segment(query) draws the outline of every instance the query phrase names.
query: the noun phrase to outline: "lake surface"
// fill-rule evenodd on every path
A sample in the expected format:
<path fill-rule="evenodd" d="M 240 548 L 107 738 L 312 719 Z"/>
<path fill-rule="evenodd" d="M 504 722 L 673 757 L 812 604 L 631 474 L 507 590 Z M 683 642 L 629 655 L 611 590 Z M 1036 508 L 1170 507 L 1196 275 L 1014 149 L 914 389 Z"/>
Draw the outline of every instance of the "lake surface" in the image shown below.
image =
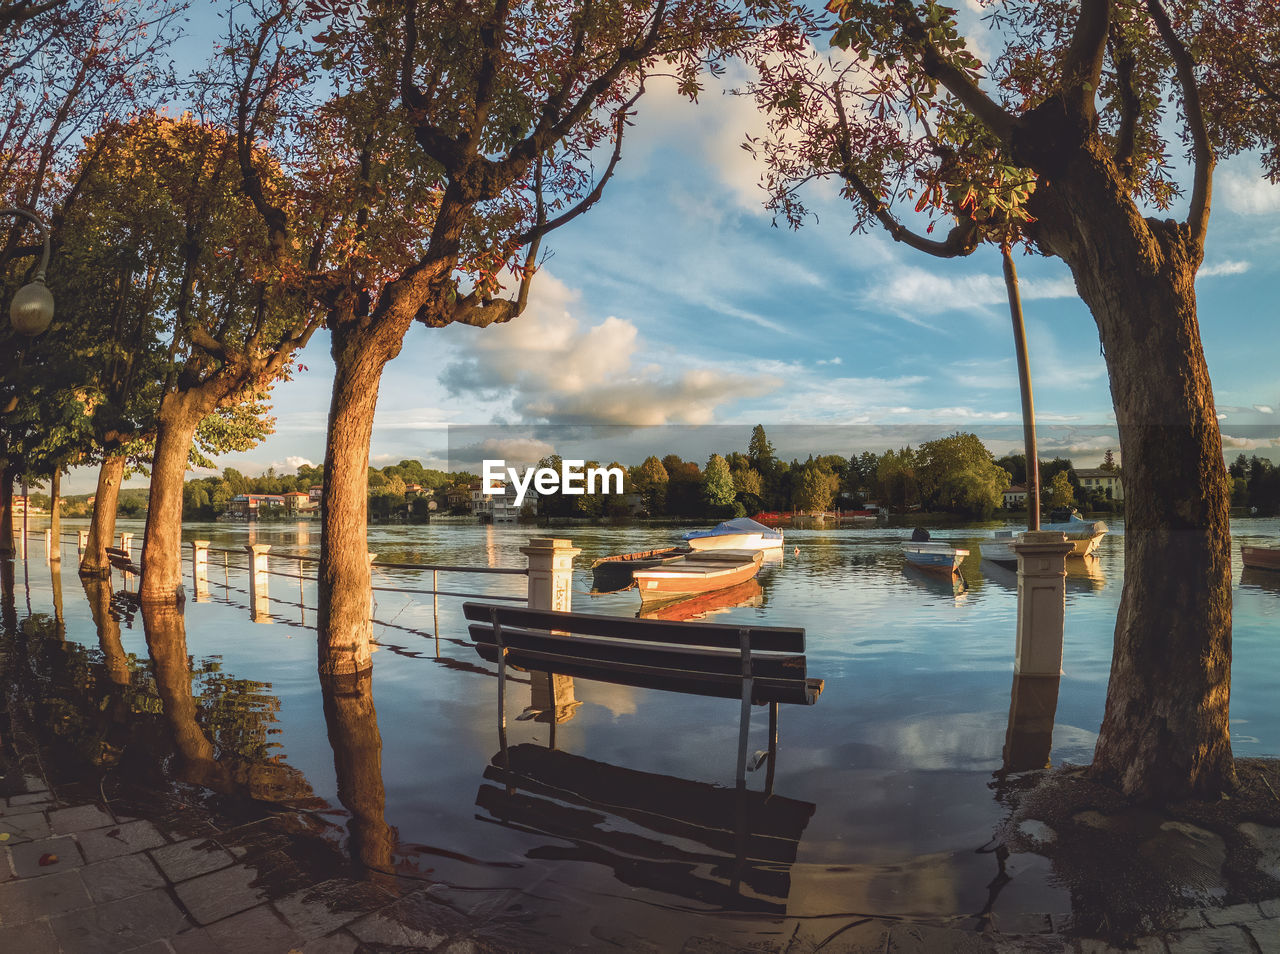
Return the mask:
<path fill-rule="evenodd" d="M 783 562 L 765 567 L 742 605 L 719 608 L 707 620 L 805 627 L 810 674 L 826 681 L 816 706 L 781 706 L 775 763 L 748 774 L 747 788 L 758 793 L 771 781 L 770 798 L 734 790 L 739 703 L 575 680 L 558 723 L 519 718 L 531 703 L 530 676 L 515 672 L 507 691 L 506 740 L 511 759 L 538 781 L 515 786 L 501 768 L 495 667 L 481 660 L 467 640 L 460 599 L 441 597 L 437 617 L 430 595 L 376 591 L 372 715 L 381 738 L 382 817 L 396 838 L 393 862 L 401 872 L 459 888 L 521 888 L 535 917 L 577 943 L 589 920 L 643 926 L 644 937 L 679 939 L 707 916 L 814 916 L 855 913 L 917 917 L 1070 910 L 1070 897 L 1041 858 L 1021 855 L 1008 866 L 1013 878 L 996 894 L 989 888 L 998 870 L 989 845 L 1007 811 L 994 786 L 1009 728 L 1016 603 L 1015 574 L 979 560 L 979 541 L 997 525 L 937 531 L 933 537 L 970 547 L 962 590 L 904 567 L 898 545 L 910 532 L 900 529 L 787 530 Z M 288 766 L 291 785 L 324 801 L 342 821 L 339 777 L 315 672 L 314 584 L 296 580 L 296 562 L 272 559 L 271 622 L 251 623 L 244 553 L 210 558 L 210 600 L 185 604 L 185 640 L 193 663 L 196 719 L 221 753 Z M 1123 524 L 1113 522 L 1093 561 L 1069 563 L 1064 664 L 1048 757 L 1053 764 L 1089 762 L 1103 710 L 1114 620 L 1123 579 Z M 1280 519 L 1234 521 L 1234 666 L 1231 735 L 1236 756 L 1280 756 L 1280 574 L 1241 573 L 1239 544 L 1280 539 Z M 527 526 L 371 527 L 369 548 L 384 562 L 523 568 L 519 546 L 547 532 Z M 554 532 L 580 547 L 573 596 L 574 610 L 634 617 L 640 605 L 635 591 L 592 597 L 589 564 L 598 556 L 671 544 L 678 535 L 670 529 L 573 528 Z M 238 550 L 250 542 L 272 544 L 273 553 L 318 553 L 318 524 L 188 525 L 184 537 Z M 61 584 L 66 637 L 90 665 L 116 669 L 74 570 L 74 544 L 66 543 Z M 35 540 L 28 566 L 15 568 L 17 626 L 53 617 L 52 575 Z M 137 686 L 149 685 L 148 651 L 140 617 L 116 607 L 121 644 Z M 440 589 L 490 595 L 522 595 L 524 577 L 440 575 Z M 431 574 L 377 568 L 376 587 L 430 589 Z M 754 708 L 749 749 L 767 749 L 768 709 Z M 259 726 L 237 736 L 230 723 Z"/>

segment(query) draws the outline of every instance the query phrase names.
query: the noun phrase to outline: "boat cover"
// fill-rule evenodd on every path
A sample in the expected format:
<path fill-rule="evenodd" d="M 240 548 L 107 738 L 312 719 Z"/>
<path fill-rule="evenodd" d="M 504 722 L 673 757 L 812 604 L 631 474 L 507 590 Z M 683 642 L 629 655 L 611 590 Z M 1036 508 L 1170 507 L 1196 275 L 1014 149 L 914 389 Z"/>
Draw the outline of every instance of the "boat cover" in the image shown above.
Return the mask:
<path fill-rule="evenodd" d="M 763 539 L 783 539 L 783 532 L 746 517 L 732 519 L 724 522 L 712 529 L 686 532 L 681 538 L 686 540 L 709 537 L 739 534 L 751 534 L 760 533 Z"/>

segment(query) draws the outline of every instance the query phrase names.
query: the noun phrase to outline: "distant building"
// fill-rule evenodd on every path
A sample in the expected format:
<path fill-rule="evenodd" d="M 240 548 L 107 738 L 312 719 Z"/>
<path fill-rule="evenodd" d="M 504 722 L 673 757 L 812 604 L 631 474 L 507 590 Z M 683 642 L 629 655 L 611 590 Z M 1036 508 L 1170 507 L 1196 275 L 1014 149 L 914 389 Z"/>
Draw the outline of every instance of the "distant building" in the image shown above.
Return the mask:
<path fill-rule="evenodd" d="M 451 510 L 465 509 L 469 512 L 472 505 L 472 489 L 468 485 L 460 484 L 449 488 L 446 494 L 448 505 Z"/>
<path fill-rule="evenodd" d="M 41 507 L 31 504 L 28 496 L 17 494 L 11 496 L 11 513 L 16 516 L 26 513 L 35 514 L 46 512 Z"/>
<path fill-rule="evenodd" d="M 313 502 L 309 492 L 294 491 L 283 494 L 285 511 L 291 513 L 303 513 L 315 510 L 318 504 Z"/>
<path fill-rule="evenodd" d="M 311 503 L 318 505 L 322 499 L 323 487 L 322 483 L 310 487 L 308 493 L 308 498 Z"/>
<path fill-rule="evenodd" d="M 1098 468 L 1077 468 L 1074 473 L 1085 491 L 1100 491 L 1110 499 L 1120 501 L 1124 500 L 1122 477 L 1118 471 Z"/>
<path fill-rule="evenodd" d="M 259 494 L 244 494 L 232 498 L 228 505 L 228 512 L 234 517 L 245 519 L 255 519 L 265 512 L 281 512 L 286 509 L 285 495 Z"/>
<path fill-rule="evenodd" d="M 517 490 L 514 484 L 500 484 L 501 492 L 493 494 L 484 494 L 483 483 L 475 482 L 470 485 L 472 512 L 477 515 L 482 522 L 513 522 L 520 516 L 522 509 L 527 508 L 536 515 L 536 496 L 531 488 L 527 490 L 520 507 L 516 505 Z"/>
<path fill-rule="evenodd" d="M 1025 507 L 1027 505 L 1028 491 L 1025 486 L 1015 484 L 1006 489 L 1003 493 L 1004 505 L 1005 509 L 1012 509 Z"/>

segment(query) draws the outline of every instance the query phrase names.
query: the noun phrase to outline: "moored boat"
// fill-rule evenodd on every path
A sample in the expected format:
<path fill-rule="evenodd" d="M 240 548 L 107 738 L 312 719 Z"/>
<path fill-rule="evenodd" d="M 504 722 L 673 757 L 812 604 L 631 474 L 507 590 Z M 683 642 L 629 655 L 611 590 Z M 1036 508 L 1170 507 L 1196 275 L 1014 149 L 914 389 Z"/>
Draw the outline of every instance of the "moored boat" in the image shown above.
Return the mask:
<path fill-rule="evenodd" d="M 644 603 L 637 614 L 637 618 L 683 621 L 699 620 L 711 615 L 727 612 L 731 609 L 742 606 L 760 606 L 763 601 L 763 590 L 757 579 L 752 578 L 732 586 L 667 601 Z"/>
<path fill-rule="evenodd" d="M 1246 568 L 1276 571 L 1280 572 L 1280 547 L 1246 546 L 1241 546 L 1241 555 L 1243 564 Z"/>
<path fill-rule="evenodd" d="M 903 554 L 908 564 L 930 572 L 936 572 L 950 575 L 958 572 L 959 565 L 970 552 L 966 549 L 956 548 L 947 543 L 935 541 L 912 541 L 902 543 Z"/>
<path fill-rule="evenodd" d="M 692 550 L 687 547 L 666 547 L 604 557 L 593 562 L 591 568 L 593 575 L 593 592 L 604 593 L 625 589 L 633 584 L 633 574 L 635 570 L 661 565 L 689 554 Z"/>
<path fill-rule="evenodd" d="M 711 550 L 695 552 L 657 566 L 634 570 L 633 577 L 644 602 L 663 600 L 730 587 L 753 578 L 761 567 L 762 551 Z"/>
<path fill-rule="evenodd" d="M 701 551 L 721 549 L 734 550 L 762 550 L 783 547 L 783 532 L 760 523 L 750 518 L 744 517 L 726 521 L 709 530 L 691 531 L 684 534 L 683 538 L 692 549 Z"/>
<path fill-rule="evenodd" d="M 984 541 L 980 544 L 980 554 L 982 559 L 999 564 L 1017 566 L 1017 555 L 1012 546 L 1018 537 L 1013 530 L 1002 530 L 995 532 L 992 538 Z"/>
<path fill-rule="evenodd" d="M 1062 532 L 1073 545 L 1073 549 L 1069 556 L 1088 556 L 1093 554 L 1101 539 L 1109 530 L 1103 521 L 1087 521 L 1072 512 L 1064 520 L 1040 525 L 1040 531 Z M 1056 511 L 1052 516 L 1059 516 Z"/>

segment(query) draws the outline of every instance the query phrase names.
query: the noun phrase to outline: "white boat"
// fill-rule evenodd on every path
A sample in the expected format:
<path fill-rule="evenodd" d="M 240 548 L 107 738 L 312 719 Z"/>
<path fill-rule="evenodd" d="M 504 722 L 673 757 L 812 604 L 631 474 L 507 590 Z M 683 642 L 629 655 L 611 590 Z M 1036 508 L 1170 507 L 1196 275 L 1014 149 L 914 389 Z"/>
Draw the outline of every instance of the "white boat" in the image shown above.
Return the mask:
<path fill-rule="evenodd" d="M 771 528 L 750 518 L 743 517 L 726 521 L 709 530 L 691 531 L 684 534 L 682 538 L 693 550 L 735 550 L 760 551 L 783 547 L 783 534 L 781 530 Z"/>
<path fill-rule="evenodd" d="M 1017 565 L 1017 555 L 1011 547 L 1018 537 L 1014 530 L 1003 530 L 995 532 L 992 538 L 982 542 L 980 546 L 980 554 L 982 559 L 999 564 L 1008 565 Z"/>
<path fill-rule="evenodd" d="M 927 571 L 943 573 L 949 575 L 956 573 L 961 563 L 970 554 L 967 549 L 956 548 L 944 542 L 914 541 L 902 543 L 903 553 L 907 563 Z"/>
<path fill-rule="evenodd" d="M 1065 520 L 1044 524 L 1040 527 L 1041 531 L 1063 532 L 1073 545 L 1073 549 L 1069 556 L 1091 556 L 1097 547 L 1101 539 L 1109 530 L 1103 521 L 1085 521 L 1075 513 L 1071 513 Z"/>

